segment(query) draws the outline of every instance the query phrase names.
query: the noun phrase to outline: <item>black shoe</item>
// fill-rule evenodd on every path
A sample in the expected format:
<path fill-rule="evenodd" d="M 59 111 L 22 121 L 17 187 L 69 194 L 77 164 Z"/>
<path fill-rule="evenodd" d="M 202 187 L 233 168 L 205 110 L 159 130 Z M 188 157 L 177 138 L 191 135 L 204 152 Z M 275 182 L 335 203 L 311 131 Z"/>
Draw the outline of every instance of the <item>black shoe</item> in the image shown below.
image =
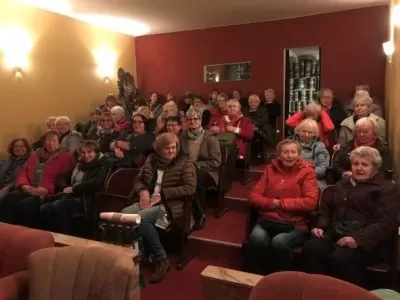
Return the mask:
<path fill-rule="evenodd" d="M 202 215 L 199 219 L 194 221 L 194 224 L 192 229 L 195 230 L 200 230 L 204 228 L 206 220 L 206 216 L 204 215 Z"/>

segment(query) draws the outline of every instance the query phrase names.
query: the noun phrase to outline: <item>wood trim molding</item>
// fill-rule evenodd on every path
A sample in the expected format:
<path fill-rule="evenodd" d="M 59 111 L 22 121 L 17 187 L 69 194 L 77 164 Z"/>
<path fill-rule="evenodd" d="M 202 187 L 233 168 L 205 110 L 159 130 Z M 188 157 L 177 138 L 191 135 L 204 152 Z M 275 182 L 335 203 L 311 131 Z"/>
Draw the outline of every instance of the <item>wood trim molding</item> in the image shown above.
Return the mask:
<path fill-rule="evenodd" d="M 253 288 L 263 277 L 255 274 L 247 273 L 230 269 L 214 266 L 208 266 L 201 272 L 202 280 L 203 300 L 229 300 L 233 299 L 238 300 L 247 300 Z"/>

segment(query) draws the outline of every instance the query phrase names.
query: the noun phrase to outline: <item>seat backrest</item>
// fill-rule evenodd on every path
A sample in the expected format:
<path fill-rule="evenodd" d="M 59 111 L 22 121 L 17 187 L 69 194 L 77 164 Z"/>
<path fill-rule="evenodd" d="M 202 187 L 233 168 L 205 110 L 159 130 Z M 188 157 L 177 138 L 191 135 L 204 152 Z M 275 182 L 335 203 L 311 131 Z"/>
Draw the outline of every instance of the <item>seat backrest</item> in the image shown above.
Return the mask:
<path fill-rule="evenodd" d="M 105 190 L 107 194 L 110 194 L 120 196 L 128 197 L 133 187 L 136 176 L 139 174 L 140 169 L 127 168 L 123 168 L 117 170 L 110 175 L 107 181 Z"/>
<path fill-rule="evenodd" d="M 320 193 L 320 195 L 318 205 L 318 211 L 323 201 L 325 201 L 331 197 L 334 190 L 334 185 L 329 185 L 324 188 L 323 189 Z"/>
<path fill-rule="evenodd" d="M 31 253 L 39 249 L 55 246 L 53 237 L 49 232 L 27 228 L 26 227 L 18 226 L 2 223 L 0 223 L 0 278 L 16 272 L 22 271 L 27 269 L 28 258 Z"/>
<path fill-rule="evenodd" d="M 368 291 L 350 283 L 331 277 L 320 275 L 314 275 L 298 272 L 278 272 L 267 276 L 260 280 L 252 291 L 249 300 L 271 300 L 280 299 L 303 300 L 326 299 L 332 300 L 351 299 L 376 300 L 381 299 Z"/>
<path fill-rule="evenodd" d="M 71 299 L 94 300 L 126 300 L 139 299 L 139 291 L 138 276 L 134 268 L 132 259 L 128 256 L 100 247 L 85 247 L 70 246 L 66 247 L 58 247 L 40 250 L 32 254 L 29 258 L 28 274 L 29 276 L 29 300 L 67 300 Z"/>

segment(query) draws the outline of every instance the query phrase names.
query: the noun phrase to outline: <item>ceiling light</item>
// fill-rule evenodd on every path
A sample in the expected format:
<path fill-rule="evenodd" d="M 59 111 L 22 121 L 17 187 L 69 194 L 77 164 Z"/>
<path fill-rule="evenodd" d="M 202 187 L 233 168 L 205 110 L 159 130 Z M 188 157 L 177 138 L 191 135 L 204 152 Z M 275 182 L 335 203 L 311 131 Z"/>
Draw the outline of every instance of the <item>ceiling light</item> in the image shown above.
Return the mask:
<path fill-rule="evenodd" d="M 391 21 L 393 24 L 394 25 L 399 26 L 400 24 L 400 5 L 398 4 L 399 5 L 395 5 L 392 11 L 391 17 Z"/>
<path fill-rule="evenodd" d="M 386 56 L 390 56 L 393 55 L 395 49 L 393 41 L 388 41 L 382 44 L 384 52 Z"/>
<path fill-rule="evenodd" d="M 141 22 L 125 18 L 104 15 L 92 14 L 74 13 L 70 16 L 87 23 L 93 24 L 106 29 L 128 35 L 137 36 L 144 35 L 150 32 L 150 28 L 145 24 Z"/>
<path fill-rule="evenodd" d="M 17 2 L 22 3 L 36 7 L 41 9 L 58 13 L 65 14 L 71 11 L 72 9 L 69 0 L 16 0 Z"/>

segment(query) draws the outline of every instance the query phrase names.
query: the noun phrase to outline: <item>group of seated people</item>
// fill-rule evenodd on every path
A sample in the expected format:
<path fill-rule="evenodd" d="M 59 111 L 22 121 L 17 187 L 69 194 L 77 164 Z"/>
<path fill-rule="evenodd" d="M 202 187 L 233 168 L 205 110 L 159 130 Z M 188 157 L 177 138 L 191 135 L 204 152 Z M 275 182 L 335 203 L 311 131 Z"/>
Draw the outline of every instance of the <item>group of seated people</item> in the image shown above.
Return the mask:
<path fill-rule="evenodd" d="M 129 118 L 114 96 L 107 97 L 106 103 L 93 112 L 89 121 L 77 125 L 74 130 L 68 117 L 49 117 L 46 123 L 48 131 L 31 146 L 26 139 L 20 138 L 12 141 L 9 148 L 9 159 L 0 165 L 0 221 L 13 223 L 65 233 L 73 234 L 72 218 L 77 214 L 90 215 L 96 191 L 101 191 L 108 174 L 118 168 L 141 168 L 128 198 L 133 202 L 123 212 L 141 214 L 142 220 L 139 229 L 155 267 L 150 281 L 159 283 L 166 275 L 170 266 L 167 255 L 160 241 L 155 224 L 161 219 L 171 222 L 182 214 L 182 199 L 191 197 L 194 230 L 203 228 L 206 220 L 204 210 L 207 188 L 221 184 L 219 174 L 222 162 L 221 147 L 227 147 L 227 163 L 236 164 L 252 153 L 253 142 L 262 153 L 266 144 L 273 144 L 275 139 L 275 125 L 270 123 L 269 112 L 274 102 L 273 90 L 266 90 L 264 103 L 256 94 L 251 95 L 246 105 L 238 90 L 231 99 L 214 89 L 208 105 L 200 97 L 187 93 L 181 106 L 171 100 L 161 105 L 157 93 L 151 93 L 147 106 L 142 106 Z M 306 270 L 310 272 L 325 272 L 329 263 L 334 261 L 334 275 L 362 286 L 361 268 L 376 259 L 383 245 L 397 230 L 397 190 L 381 174 L 382 168 L 390 168 L 390 155 L 384 139 L 385 121 L 371 112 L 373 103 L 365 89 L 357 92 L 353 100 L 354 111 L 351 116 L 340 121 L 336 128 L 338 107 L 330 90 L 322 90 L 320 103 L 312 102 L 303 111 L 291 116 L 285 123 L 295 128 L 295 134 L 277 145 L 277 158 L 268 164 L 261 179 L 250 192 L 249 201 L 259 212 L 260 218 L 250 234 L 246 251 L 245 270 L 257 273 L 289 269 L 292 263 L 292 249 L 304 245 L 303 253 Z M 326 171 L 329 167 L 331 152 L 336 163 L 333 167 L 338 181 L 330 199 L 320 204 L 320 216 L 316 228 L 308 228 L 309 213 L 317 210 L 320 191 L 326 187 Z M 338 139 L 332 139 L 328 134 L 336 129 L 338 133 Z M 279 114 L 274 104 L 275 120 Z M 309 229 L 313 237 L 309 240 Z"/>

